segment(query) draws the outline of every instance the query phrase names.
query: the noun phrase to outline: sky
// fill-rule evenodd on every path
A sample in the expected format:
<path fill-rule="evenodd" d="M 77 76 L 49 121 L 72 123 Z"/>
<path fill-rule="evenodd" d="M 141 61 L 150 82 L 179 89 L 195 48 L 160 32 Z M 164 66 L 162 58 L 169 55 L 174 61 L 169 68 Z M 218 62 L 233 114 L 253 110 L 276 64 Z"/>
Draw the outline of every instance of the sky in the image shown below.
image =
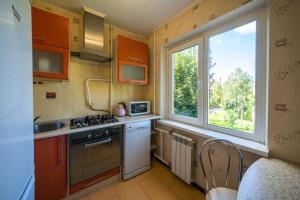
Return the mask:
<path fill-rule="evenodd" d="M 211 53 L 213 60 L 216 64 L 214 68 L 211 71 L 215 73 L 215 77 L 218 81 L 221 77 L 222 83 L 227 79 L 231 72 L 235 71 L 238 67 L 245 71 L 251 75 L 255 78 L 255 63 L 256 29 L 256 22 L 254 21 L 227 32 L 212 36 L 209 39 L 209 45 Z"/>

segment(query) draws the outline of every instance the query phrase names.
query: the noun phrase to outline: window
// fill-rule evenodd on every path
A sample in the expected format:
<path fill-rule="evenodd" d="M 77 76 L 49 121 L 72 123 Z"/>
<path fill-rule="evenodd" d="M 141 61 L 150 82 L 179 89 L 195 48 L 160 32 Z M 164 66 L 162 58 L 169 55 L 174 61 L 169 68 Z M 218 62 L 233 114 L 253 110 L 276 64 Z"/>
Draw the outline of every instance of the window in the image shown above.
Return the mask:
<path fill-rule="evenodd" d="M 208 76 L 208 125 L 212 125 L 238 131 L 241 131 L 249 133 L 254 133 L 255 105 L 255 78 L 256 44 L 256 21 L 254 21 L 249 23 L 216 35 L 208 37 Z"/>
<path fill-rule="evenodd" d="M 171 107 L 171 113 L 172 117 L 176 119 L 180 119 L 188 123 L 191 122 L 195 124 L 199 124 L 199 119 L 201 115 L 202 110 L 200 106 L 202 102 L 199 99 L 201 94 L 199 88 L 199 82 L 201 78 L 201 61 L 203 61 L 201 54 L 203 52 L 202 48 L 203 44 L 202 39 L 196 39 L 175 48 L 171 51 L 169 61 L 172 67 L 170 75 L 172 76 L 170 78 L 171 82 L 170 87 L 171 93 L 170 97 Z"/>
<path fill-rule="evenodd" d="M 168 103 L 168 108 L 169 118 L 212 130 L 260 142 L 264 143 L 266 128 L 266 66 L 265 59 L 266 39 L 264 38 L 265 30 L 264 16 L 261 12 L 257 12 L 224 26 L 203 34 L 203 36 L 168 50 L 169 60 L 169 94 L 171 94 Z"/>

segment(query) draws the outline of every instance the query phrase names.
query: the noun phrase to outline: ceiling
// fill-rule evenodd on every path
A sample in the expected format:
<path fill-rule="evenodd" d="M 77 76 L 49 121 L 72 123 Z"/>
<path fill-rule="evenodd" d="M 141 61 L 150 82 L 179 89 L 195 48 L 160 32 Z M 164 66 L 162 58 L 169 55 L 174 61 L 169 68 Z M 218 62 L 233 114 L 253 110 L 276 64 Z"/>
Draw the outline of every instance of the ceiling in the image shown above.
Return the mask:
<path fill-rule="evenodd" d="M 106 20 L 111 23 L 119 27 L 138 34 L 145 35 L 151 33 L 151 31 L 162 23 L 170 17 L 185 7 L 194 0 L 43 0 L 45 1 L 58 6 L 77 12 L 79 13 L 83 6 L 86 6 L 101 13 L 106 14 Z"/>

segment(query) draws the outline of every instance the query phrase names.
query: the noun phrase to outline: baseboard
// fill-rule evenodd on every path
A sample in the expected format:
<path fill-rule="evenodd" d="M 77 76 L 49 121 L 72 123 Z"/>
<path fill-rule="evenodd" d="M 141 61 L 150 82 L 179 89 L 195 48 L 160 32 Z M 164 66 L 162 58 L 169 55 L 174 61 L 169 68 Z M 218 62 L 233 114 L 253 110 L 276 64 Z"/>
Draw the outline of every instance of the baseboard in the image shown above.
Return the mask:
<path fill-rule="evenodd" d="M 196 183 L 194 182 L 192 183 L 191 184 L 191 185 L 200 191 L 204 194 L 206 193 L 206 190 L 202 187 Z"/>

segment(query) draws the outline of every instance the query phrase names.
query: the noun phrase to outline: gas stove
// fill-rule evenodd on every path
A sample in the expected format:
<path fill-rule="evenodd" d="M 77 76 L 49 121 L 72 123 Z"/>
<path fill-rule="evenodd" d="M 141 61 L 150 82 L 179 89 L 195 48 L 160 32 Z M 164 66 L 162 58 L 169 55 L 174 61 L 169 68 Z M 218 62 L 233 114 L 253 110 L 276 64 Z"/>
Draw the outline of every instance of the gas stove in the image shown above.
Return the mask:
<path fill-rule="evenodd" d="M 115 118 L 114 114 L 108 114 L 104 115 L 91 115 L 79 118 L 75 118 L 70 120 L 70 128 L 73 129 L 85 127 L 92 126 L 96 125 L 105 124 L 116 122 L 118 122 L 119 121 Z"/>

